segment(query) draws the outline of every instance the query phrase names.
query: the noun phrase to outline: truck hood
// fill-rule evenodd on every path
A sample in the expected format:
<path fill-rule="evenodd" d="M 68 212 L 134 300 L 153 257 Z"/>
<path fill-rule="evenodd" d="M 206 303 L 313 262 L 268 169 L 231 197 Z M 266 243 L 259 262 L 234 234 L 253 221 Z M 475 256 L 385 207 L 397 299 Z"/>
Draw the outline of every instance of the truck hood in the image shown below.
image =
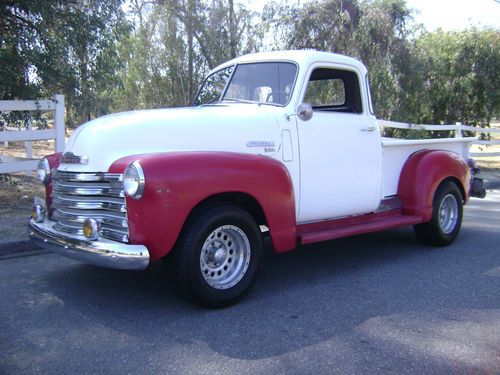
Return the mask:
<path fill-rule="evenodd" d="M 107 171 L 113 162 L 125 156 L 148 153 L 183 151 L 224 151 L 239 152 L 272 156 L 281 149 L 281 139 L 277 116 L 283 114 L 283 108 L 256 104 L 235 104 L 225 105 L 219 104 L 210 106 L 137 111 L 114 114 L 95 119 L 79 127 L 68 140 L 64 151 L 89 159 L 87 164 L 61 164 L 58 170 L 80 172 L 91 172 Z"/>

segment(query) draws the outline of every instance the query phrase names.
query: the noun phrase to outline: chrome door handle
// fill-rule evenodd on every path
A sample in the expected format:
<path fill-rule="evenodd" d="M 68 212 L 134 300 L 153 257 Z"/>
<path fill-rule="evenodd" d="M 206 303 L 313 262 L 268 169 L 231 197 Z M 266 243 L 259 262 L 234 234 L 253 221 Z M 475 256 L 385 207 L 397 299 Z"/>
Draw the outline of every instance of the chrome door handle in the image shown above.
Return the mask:
<path fill-rule="evenodd" d="M 360 129 L 362 130 L 360 131 L 368 132 L 372 132 L 376 130 L 376 127 L 375 126 L 371 126 L 369 127 Z"/>

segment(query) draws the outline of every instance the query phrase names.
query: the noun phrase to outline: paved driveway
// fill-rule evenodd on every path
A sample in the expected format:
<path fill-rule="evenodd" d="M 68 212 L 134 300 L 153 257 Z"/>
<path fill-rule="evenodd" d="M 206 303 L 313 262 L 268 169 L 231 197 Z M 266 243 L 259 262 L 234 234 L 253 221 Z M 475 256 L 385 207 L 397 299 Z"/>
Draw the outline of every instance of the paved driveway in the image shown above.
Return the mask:
<path fill-rule="evenodd" d="M 0 263 L 0 373 L 11 374 L 81 374 L 170 373 L 205 374 L 301 374 L 314 373 L 385 374 L 500 373 L 500 191 L 490 191 L 487 200 L 473 200 L 468 207 L 461 235 L 452 247 L 438 249 L 426 248 L 417 243 L 410 229 L 395 230 L 308 246 L 284 255 L 267 254 L 259 280 L 251 294 L 241 304 L 222 310 L 207 310 L 192 305 L 177 297 L 161 262 L 143 272 L 129 272 L 96 268 L 51 254 L 18 252 L 4 255 Z"/>

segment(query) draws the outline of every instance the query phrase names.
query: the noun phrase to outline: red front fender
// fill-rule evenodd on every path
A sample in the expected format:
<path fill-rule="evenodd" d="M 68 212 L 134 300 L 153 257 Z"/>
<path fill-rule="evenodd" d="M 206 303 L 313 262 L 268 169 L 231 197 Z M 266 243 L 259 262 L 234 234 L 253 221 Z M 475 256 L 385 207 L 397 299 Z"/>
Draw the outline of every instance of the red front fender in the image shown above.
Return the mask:
<path fill-rule="evenodd" d="M 145 174 L 145 191 L 141 199 L 137 200 L 127 197 L 128 216 L 130 240 L 132 244 L 142 244 L 148 247 L 152 259 L 157 259 L 166 255 L 173 247 L 188 216 L 195 207 L 209 197 L 225 193 L 240 193 L 248 195 L 258 202 L 265 216 L 276 251 L 292 250 L 296 245 L 296 237 L 295 206 L 293 189 L 290 177 L 285 167 L 279 162 L 268 157 L 245 154 L 222 152 L 176 152 L 172 153 L 136 155 L 117 160 L 108 170 L 113 173 L 122 173 L 130 162 L 138 160 Z"/>

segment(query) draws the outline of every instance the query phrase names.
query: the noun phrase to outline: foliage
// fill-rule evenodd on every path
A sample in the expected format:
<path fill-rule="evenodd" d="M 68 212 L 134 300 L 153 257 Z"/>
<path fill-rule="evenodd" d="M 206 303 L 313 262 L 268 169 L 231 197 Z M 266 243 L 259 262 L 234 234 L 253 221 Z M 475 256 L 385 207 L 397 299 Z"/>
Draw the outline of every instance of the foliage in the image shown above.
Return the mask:
<path fill-rule="evenodd" d="M 363 61 L 370 72 L 373 100 L 376 105 L 378 115 L 389 119 L 397 106 L 399 96 L 398 77 L 400 73 L 393 62 L 394 57 L 403 52 L 410 34 L 406 26 L 411 19 L 411 13 L 404 0 L 378 0 L 374 1 L 342 0 L 315 0 L 301 5 L 285 5 L 277 8 L 271 2 L 266 6 L 263 16 L 264 21 L 272 31 L 280 35 L 280 42 L 274 44 L 274 49 L 298 49 L 309 48 L 349 55 Z"/>
<path fill-rule="evenodd" d="M 3 1 L 0 5 L 0 77 L 0 99 L 21 99 L 51 96 L 57 92 L 66 95 L 67 111 L 67 119 L 69 126 L 108 112 L 110 87 L 118 85 L 115 73 L 120 66 L 120 60 L 116 54 L 116 43 L 129 31 L 129 25 L 120 6 L 122 0 L 111 0 L 104 2 L 96 0 L 23 0 L 19 1 Z"/>
<path fill-rule="evenodd" d="M 227 60 L 241 54 L 257 51 L 261 37 L 254 23 L 253 13 L 240 4 L 235 5 L 232 0 L 224 1 L 212 1 L 190 0 L 183 2 L 169 0 L 157 1 L 133 0 L 128 13 L 134 20 L 137 27 L 131 36 L 122 42 L 119 49 L 126 65 L 119 75 L 124 85 L 114 92 L 114 110 L 149 108 L 190 105 L 202 80 L 210 69 Z"/>
<path fill-rule="evenodd" d="M 292 48 L 310 48 L 350 55 L 364 62 L 370 73 L 372 95 L 378 117 L 400 121 L 435 124 L 460 122 L 476 126 L 488 126 L 500 110 L 500 31 L 491 29 L 470 29 L 459 32 L 427 32 L 413 23 L 412 12 L 404 0 L 313 0 L 301 5 L 282 5 L 278 7 L 272 2 L 267 5 L 262 16 L 268 31 L 279 36 L 271 47 L 275 49 Z M 448 136 L 447 132 L 426 132 L 427 136 Z M 393 131 L 402 135 L 405 131 Z"/>
<path fill-rule="evenodd" d="M 416 56 L 421 62 L 423 69 L 422 75 L 424 83 L 422 100 L 426 107 L 423 111 L 421 121 L 434 123 L 441 121 L 451 123 L 458 121 L 476 126 L 489 126 L 494 113 L 500 109 L 500 33 L 493 30 L 483 30 L 471 29 L 459 32 L 446 32 L 440 31 L 423 35 L 416 43 Z"/>
<path fill-rule="evenodd" d="M 488 126 L 500 110 L 500 31 L 492 29 L 470 29 L 457 32 L 427 32 L 413 22 L 412 13 L 405 0 L 315 0 L 303 2 L 271 1 L 260 15 L 249 10 L 243 3 L 230 0 L 129 0 L 123 5 L 121 0 L 100 1 L 96 0 L 6 0 L 0 4 L 0 99 L 34 98 L 53 95 L 56 91 L 66 95 L 68 124 L 74 125 L 106 113 L 124 110 L 189 105 L 195 96 L 197 88 L 208 71 L 220 63 L 236 56 L 265 49 L 311 48 L 350 55 L 363 61 L 369 69 L 373 99 L 378 117 L 402 121 L 430 123 L 453 123 L 458 121 L 478 126 Z"/>

